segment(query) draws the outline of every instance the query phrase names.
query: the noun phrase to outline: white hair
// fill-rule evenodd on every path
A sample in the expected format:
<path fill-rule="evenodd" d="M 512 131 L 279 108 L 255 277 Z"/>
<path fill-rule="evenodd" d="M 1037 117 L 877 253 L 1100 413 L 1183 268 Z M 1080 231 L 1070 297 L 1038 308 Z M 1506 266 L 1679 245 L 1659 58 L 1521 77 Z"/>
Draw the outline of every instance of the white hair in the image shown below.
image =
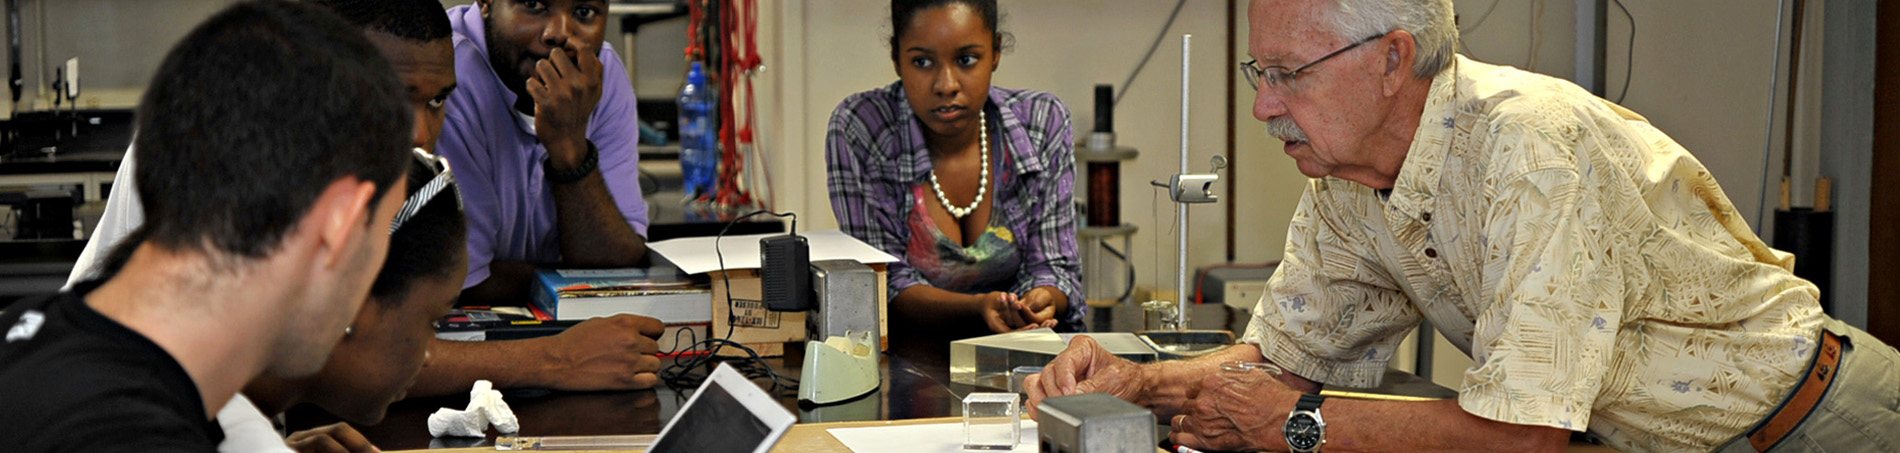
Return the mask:
<path fill-rule="evenodd" d="M 1397 30 L 1404 30 L 1413 35 L 1416 43 L 1416 59 L 1412 69 L 1415 76 L 1421 78 L 1431 78 L 1452 64 L 1455 53 L 1454 46 L 1458 39 L 1458 31 L 1453 22 L 1453 8 L 1451 0 L 1335 0 L 1331 19 L 1335 30 L 1342 38 L 1355 41 Z"/>

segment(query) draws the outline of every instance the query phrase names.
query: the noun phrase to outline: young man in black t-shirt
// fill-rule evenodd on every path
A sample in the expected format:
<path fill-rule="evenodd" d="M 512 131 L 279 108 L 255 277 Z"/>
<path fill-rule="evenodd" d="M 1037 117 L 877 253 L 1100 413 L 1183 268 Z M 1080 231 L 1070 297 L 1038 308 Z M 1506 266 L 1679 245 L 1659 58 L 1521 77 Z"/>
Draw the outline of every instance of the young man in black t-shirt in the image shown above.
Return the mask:
<path fill-rule="evenodd" d="M 53 296 L 19 302 L 0 314 L 0 435 L 0 450 L 32 452 L 101 451 L 213 451 L 222 434 L 209 418 L 247 382 L 260 375 L 299 377 L 318 371 L 355 316 L 384 257 L 391 220 L 402 207 L 402 175 L 411 158 L 407 150 L 412 116 L 394 71 L 358 30 L 317 7 L 278 1 L 245 2 L 221 12 L 189 33 L 167 56 L 142 101 L 138 117 L 136 180 L 148 222 L 121 245 L 130 257 L 120 271 Z"/>

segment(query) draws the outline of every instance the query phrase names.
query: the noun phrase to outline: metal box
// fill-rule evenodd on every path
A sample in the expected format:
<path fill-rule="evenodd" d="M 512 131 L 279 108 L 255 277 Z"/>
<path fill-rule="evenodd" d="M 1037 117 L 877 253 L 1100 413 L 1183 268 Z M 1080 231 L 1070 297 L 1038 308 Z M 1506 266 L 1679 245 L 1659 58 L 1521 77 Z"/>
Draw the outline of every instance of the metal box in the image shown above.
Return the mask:
<path fill-rule="evenodd" d="M 1153 453 L 1156 449 L 1155 430 L 1156 422 L 1154 414 L 1149 410 L 1104 393 L 1084 394 L 1045 399 L 1039 407 L 1037 417 L 1039 451 L 1043 453 Z"/>
<path fill-rule="evenodd" d="M 812 284 L 816 297 L 812 309 L 807 315 L 807 341 L 823 341 L 832 336 L 845 337 L 847 331 L 870 332 L 874 344 L 879 344 L 879 274 L 868 266 L 853 260 L 827 260 L 814 262 L 810 264 Z"/>

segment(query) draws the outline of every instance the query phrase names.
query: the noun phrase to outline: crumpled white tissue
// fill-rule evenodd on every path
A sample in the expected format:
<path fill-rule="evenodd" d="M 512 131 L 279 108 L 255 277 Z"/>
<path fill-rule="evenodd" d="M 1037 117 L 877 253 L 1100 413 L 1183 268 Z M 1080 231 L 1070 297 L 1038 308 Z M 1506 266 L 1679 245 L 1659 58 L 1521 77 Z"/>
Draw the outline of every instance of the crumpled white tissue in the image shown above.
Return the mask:
<path fill-rule="evenodd" d="M 492 423 L 501 433 L 514 433 L 519 431 L 518 419 L 503 399 L 501 393 L 493 389 L 492 382 L 485 380 L 477 380 L 470 393 L 470 400 L 466 409 L 460 410 L 441 408 L 430 416 L 427 422 L 429 431 L 432 436 L 485 437 L 486 428 Z"/>

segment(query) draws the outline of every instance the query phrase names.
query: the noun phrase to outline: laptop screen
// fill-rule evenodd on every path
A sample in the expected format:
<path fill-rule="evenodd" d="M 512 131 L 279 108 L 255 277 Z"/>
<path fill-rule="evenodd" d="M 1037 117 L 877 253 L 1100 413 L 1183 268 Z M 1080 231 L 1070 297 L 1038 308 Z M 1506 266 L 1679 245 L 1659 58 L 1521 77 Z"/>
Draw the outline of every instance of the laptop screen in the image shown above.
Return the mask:
<path fill-rule="evenodd" d="M 677 415 L 667 435 L 660 438 L 650 451 L 654 453 L 721 452 L 753 452 L 772 435 L 773 431 L 720 385 L 705 385 L 700 390 L 693 403 Z"/>

